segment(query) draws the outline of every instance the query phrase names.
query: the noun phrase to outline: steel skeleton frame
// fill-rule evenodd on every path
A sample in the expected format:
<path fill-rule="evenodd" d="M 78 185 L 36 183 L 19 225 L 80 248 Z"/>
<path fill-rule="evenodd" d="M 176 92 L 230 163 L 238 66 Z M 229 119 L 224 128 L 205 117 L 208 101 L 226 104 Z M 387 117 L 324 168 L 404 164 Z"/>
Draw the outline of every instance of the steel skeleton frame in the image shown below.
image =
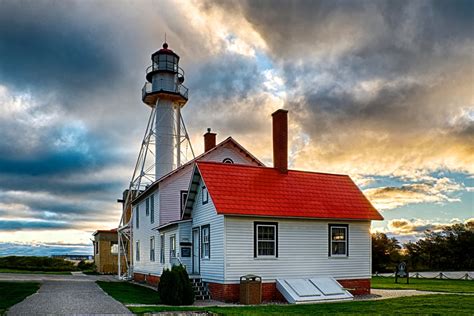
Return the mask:
<path fill-rule="evenodd" d="M 159 103 L 159 99 L 156 106 L 152 107 L 139 153 L 125 199 L 123 203 L 123 210 L 118 229 L 118 244 L 119 248 L 118 257 L 118 277 L 121 279 L 131 279 L 133 272 L 133 246 L 132 241 L 133 233 L 132 220 L 134 215 L 134 211 L 131 204 L 134 199 L 150 185 L 156 181 L 155 172 L 155 146 L 157 137 L 156 128 L 160 121 L 156 122 L 156 108 Z M 188 161 L 195 158 L 195 156 L 185 124 L 180 110 L 182 106 L 177 106 L 176 113 L 176 120 L 174 126 L 174 136 L 176 137 L 175 154 L 176 167 L 181 166 L 183 162 Z M 126 271 L 122 274 L 122 255 L 125 259 Z M 131 214 L 127 222 L 126 214 L 129 207 Z M 183 146 L 185 150 L 183 153 Z"/>

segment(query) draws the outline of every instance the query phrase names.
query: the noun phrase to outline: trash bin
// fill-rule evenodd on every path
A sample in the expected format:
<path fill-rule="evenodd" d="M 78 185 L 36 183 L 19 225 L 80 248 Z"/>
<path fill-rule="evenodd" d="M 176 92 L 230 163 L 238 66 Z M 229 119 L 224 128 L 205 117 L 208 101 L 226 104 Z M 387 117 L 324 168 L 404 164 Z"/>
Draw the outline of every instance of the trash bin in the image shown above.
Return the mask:
<path fill-rule="evenodd" d="M 240 303 L 248 305 L 251 304 L 260 304 L 262 300 L 262 281 L 261 277 L 251 274 L 240 277 Z"/>

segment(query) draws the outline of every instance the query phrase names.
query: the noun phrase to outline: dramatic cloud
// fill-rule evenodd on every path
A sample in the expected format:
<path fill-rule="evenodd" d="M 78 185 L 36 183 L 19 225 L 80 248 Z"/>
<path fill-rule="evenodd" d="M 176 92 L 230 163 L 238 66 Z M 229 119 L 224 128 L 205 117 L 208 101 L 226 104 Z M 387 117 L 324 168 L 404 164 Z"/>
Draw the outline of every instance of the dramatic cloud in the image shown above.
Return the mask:
<path fill-rule="evenodd" d="M 288 93 L 286 104 L 292 119 L 297 121 L 309 139 L 308 144 L 298 152 L 293 164 L 310 168 L 321 167 L 330 171 L 368 174 L 405 175 L 421 169 L 428 172 L 442 168 L 473 173 L 469 157 L 474 153 L 474 131 L 472 95 L 473 72 L 465 70 L 473 65 L 473 38 L 471 30 L 474 26 L 472 1 L 460 2 L 456 8 L 437 2 L 373 2 L 365 1 L 351 2 L 325 1 L 236 1 L 232 2 L 207 2 L 208 11 L 216 10 L 217 5 L 230 16 L 242 14 L 267 43 L 269 53 L 281 70 Z"/>
<path fill-rule="evenodd" d="M 391 231 L 391 233 L 395 234 L 404 235 L 422 233 L 428 230 L 434 231 L 443 229 L 442 228 L 446 224 L 432 223 L 427 221 L 419 220 L 412 220 L 401 219 L 397 220 L 393 220 L 389 222 L 388 227 Z"/>
<path fill-rule="evenodd" d="M 182 112 L 196 153 L 202 152 L 202 135 L 208 126 L 217 132 L 220 140 L 231 135 L 267 164 L 271 166 L 271 112 L 282 107 L 290 110 L 290 164 L 292 168 L 350 174 L 377 207 L 385 211 L 386 221 L 413 217 L 407 208 L 412 206 L 424 210 L 434 206 L 441 223 L 454 218 L 468 218 L 472 213 L 472 184 L 474 149 L 474 101 L 473 92 L 474 5 L 472 1 L 265 1 L 174 1 L 102 2 L 91 5 L 78 1 L 63 2 L 7 1 L 0 3 L 0 191 L 0 241 L 32 241 L 32 232 L 51 243 L 62 242 L 87 243 L 92 230 L 117 226 L 121 206 L 115 202 L 129 181 L 149 111 L 140 101 L 145 69 L 150 64 L 150 54 L 159 48 L 166 32 L 169 44 L 180 56 L 191 98 Z M 49 222 L 49 235 L 43 230 Z"/>
<path fill-rule="evenodd" d="M 447 178 L 441 178 L 437 179 L 433 179 L 431 182 L 421 183 L 415 183 L 403 185 L 399 187 L 379 187 L 365 190 L 364 192 L 374 205 L 380 209 L 384 210 L 388 209 L 392 209 L 409 204 L 416 203 L 444 203 L 460 201 L 458 197 L 453 196 L 453 194 L 464 189 L 462 185 L 458 184 Z"/>

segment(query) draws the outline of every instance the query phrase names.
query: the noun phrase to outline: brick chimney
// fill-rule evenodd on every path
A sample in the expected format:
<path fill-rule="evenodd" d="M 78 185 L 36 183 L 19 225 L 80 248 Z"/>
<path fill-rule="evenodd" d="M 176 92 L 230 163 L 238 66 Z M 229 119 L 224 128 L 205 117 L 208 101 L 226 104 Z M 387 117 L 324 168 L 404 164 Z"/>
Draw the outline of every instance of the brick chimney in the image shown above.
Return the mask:
<path fill-rule="evenodd" d="M 273 122 L 273 156 L 274 168 L 278 169 L 282 173 L 288 173 L 288 110 L 279 109 L 272 114 Z"/>
<path fill-rule="evenodd" d="M 208 132 L 204 134 L 204 152 L 206 152 L 215 147 L 216 145 L 216 133 L 211 133 L 211 128 L 208 128 L 207 131 Z"/>

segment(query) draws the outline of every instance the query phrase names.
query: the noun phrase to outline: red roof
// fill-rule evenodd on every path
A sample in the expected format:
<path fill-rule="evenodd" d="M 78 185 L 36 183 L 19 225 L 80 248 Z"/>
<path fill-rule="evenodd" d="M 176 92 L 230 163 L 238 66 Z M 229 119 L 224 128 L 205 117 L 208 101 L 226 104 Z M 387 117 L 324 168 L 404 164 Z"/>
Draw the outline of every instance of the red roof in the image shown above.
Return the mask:
<path fill-rule="evenodd" d="M 114 229 L 106 230 L 98 230 L 93 233 L 93 237 L 94 236 L 99 233 L 117 233 L 117 228 L 112 228 Z"/>
<path fill-rule="evenodd" d="M 382 220 L 383 218 L 354 183 L 348 175 L 342 175 L 289 170 L 287 174 L 280 173 L 277 169 L 272 168 L 198 161 L 197 166 L 213 201 L 218 214 L 234 215 L 313 218 L 362 220 Z"/>

